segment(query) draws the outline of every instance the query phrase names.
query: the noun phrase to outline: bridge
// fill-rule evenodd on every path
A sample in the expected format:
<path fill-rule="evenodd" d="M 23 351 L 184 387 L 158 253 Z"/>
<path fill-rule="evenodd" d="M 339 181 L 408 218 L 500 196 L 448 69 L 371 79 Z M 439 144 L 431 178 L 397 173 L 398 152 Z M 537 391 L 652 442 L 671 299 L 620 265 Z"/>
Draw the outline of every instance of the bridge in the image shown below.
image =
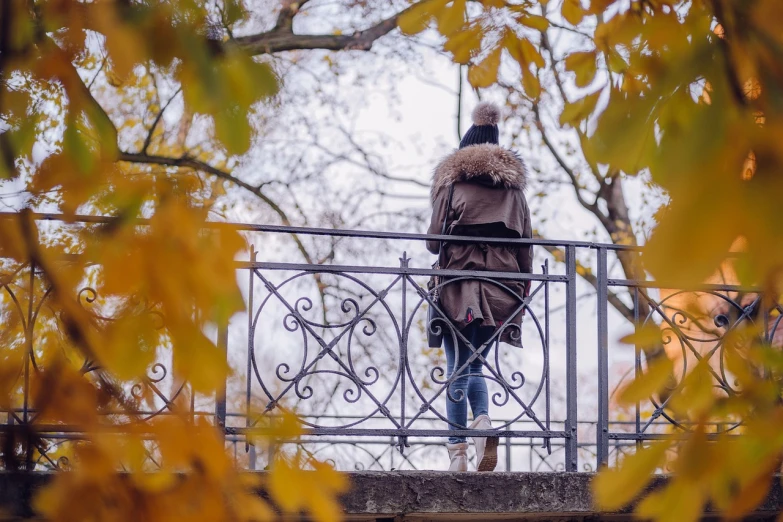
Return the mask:
<path fill-rule="evenodd" d="M 156 408 L 137 413 L 147 420 L 181 410 L 182 397 L 189 398 L 188 415 L 205 418 L 219 426 L 239 466 L 262 471 L 275 452 L 295 447 L 351 473 L 356 487 L 345 499 L 346 512 L 358 520 L 451 519 L 458 514 L 472 519 L 595 517 L 588 490 L 591 473 L 654 439 L 685 434 L 691 427 L 668 410 L 666 397 L 653 396 L 628 408 L 612 401 L 616 387 L 643 373 L 651 356 L 705 359 L 715 362 L 714 387 L 727 393 L 738 392 L 720 362 L 722 341 L 731 330 L 750 323 L 762 325 L 768 341 L 780 337 L 781 304 L 763 310 L 755 290 L 721 282 L 683 290 L 666 289 L 646 278 L 629 279 L 616 267 L 619 256 L 636 257 L 638 250 L 625 246 L 574 241 L 507 239 L 233 224 L 253 244 L 246 259 L 236 260 L 237 277 L 244 287 L 246 310 L 211 333 L 225 352 L 233 373 L 215 397 L 196 397 L 185 382 L 176 382 L 164 349 L 147 377 L 127 390 L 134 395 L 153 394 Z M 442 351 L 427 347 L 426 329 L 438 328 L 455 337 L 461 336 L 433 299 L 425 283 L 435 273 L 448 285 L 475 279 L 511 294 L 526 315 L 522 329 L 513 332 L 524 348 L 498 343 L 485 359 L 477 351 L 490 392 L 493 431 L 449 430 L 444 408 L 450 384 Z M 535 245 L 540 259 L 554 257 L 559 263 L 543 261 L 534 274 L 433 270 L 422 246 L 425 240 Z M 69 467 L 57 450 L 80 439 L 79 426 L 35 426 L 42 439 L 27 451 L 26 473 L 18 482 L 14 475 L 1 475 L 23 514 L 26 494 L 47 478 L 46 472 Z M 443 439 L 451 435 L 500 436 L 499 473 L 454 475 L 435 472 L 447 468 Z M 37 370 L 34 329 L 48 294 L 31 266 L 0 286 L 12 299 L 26 285 L 34 300 L 28 308 L 15 308 L 29 326 L 31 354 L 25 360 L 24 375 Z M 253 438 L 285 414 L 293 412 L 304 426 L 303 435 L 264 449 L 256 446 Z M 634 324 L 660 327 L 663 339 L 656 352 L 619 342 L 620 335 L 634 332 Z M 27 388 L 19 404 L 0 413 L 6 432 L 35 422 Z M 318 241 L 327 253 L 322 259 L 303 262 L 291 259 L 290 238 Z M 682 295 L 720 302 L 698 317 L 682 307 Z M 58 222 L 59 216 L 37 215 L 60 226 L 96 226 L 107 219 L 84 216 L 69 224 Z M 96 290 L 88 286 L 77 292 L 87 310 L 98 302 Z M 529 296 L 513 294 L 508 281 L 530 281 Z M 714 424 L 708 438 L 736 430 L 738 425 Z M 681 384 L 688 364 L 679 364 L 672 387 Z M 778 509 L 780 494 L 775 489 L 764 509 Z M 426 310 L 435 307 L 438 317 L 429 323 Z M 121 414 L 111 420 L 122 428 Z M 465 493 L 480 490 L 480 499 Z"/>

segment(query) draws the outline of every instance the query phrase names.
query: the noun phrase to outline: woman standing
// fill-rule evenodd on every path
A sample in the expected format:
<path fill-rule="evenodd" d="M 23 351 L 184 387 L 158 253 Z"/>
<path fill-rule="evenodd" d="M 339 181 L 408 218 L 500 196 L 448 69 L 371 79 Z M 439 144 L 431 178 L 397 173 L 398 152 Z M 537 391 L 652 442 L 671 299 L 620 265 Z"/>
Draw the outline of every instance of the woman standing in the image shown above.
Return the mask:
<path fill-rule="evenodd" d="M 473 112 L 473 124 L 462 139 L 459 149 L 447 157 L 436 167 L 431 191 L 432 217 L 428 234 L 440 234 L 443 229 L 449 235 L 488 237 L 532 238 L 529 209 L 524 194 L 526 171 L 521 159 L 513 152 L 498 145 L 500 109 L 491 103 L 480 103 Z M 450 379 L 456 370 L 457 376 L 447 390 L 447 415 L 450 430 L 466 428 L 468 402 L 474 415 L 470 429 L 487 430 L 492 428 L 488 412 L 488 394 L 483 372 L 484 360 L 497 340 L 521 347 L 522 299 L 529 293 L 529 282 L 505 281 L 490 282 L 476 279 L 449 281 L 440 290 L 440 307 L 454 326 L 470 344 L 465 343 L 454 331 L 444 327 L 444 346 L 447 358 L 447 374 Z M 440 262 L 441 269 L 530 273 L 532 266 L 532 246 L 474 243 L 452 243 L 444 242 Z M 498 437 L 475 437 L 477 471 L 491 471 L 496 467 Z M 452 436 L 447 445 L 450 458 L 450 471 L 467 471 L 467 443 L 465 437 Z M 433 253 L 440 253 L 440 241 L 427 241 L 427 248 Z M 468 362 L 476 351 L 482 355 Z"/>

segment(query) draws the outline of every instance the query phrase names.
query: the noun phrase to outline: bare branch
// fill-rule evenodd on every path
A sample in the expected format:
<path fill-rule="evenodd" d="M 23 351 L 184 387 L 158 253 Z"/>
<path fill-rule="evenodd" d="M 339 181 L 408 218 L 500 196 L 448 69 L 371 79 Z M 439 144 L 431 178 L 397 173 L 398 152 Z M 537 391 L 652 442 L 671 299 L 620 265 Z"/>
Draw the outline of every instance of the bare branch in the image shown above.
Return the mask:
<path fill-rule="evenodd" d="M 293 23 L 294 18 L 308 1 L 309 0 L 281 0 L 281 7 L 275 27 L 272 31 L 292 33 Z"/>
<path fill-rule="evenodd" d="M 634 320 L 634 313 L 633 309 L 624 303 L 617 294 L 610 291 L 607 294 L 609 303 L 626 319 L 632 323 Z M 577 261 L 576 271 L 581 278 L 597 290 L 599 285 L 598 279 L 589 268 L 582 265 Z M 565 252 L 561 248 L 550 245 L 542 245 L 543 248 L 558 261 L 563 261 L 565 258 Z M 537 233 L 533 236 L 539 239 L 545 239 Z"/>
<path fill-rule="evenodd" d="M 178 95 L 182 91 L 180 86 L 173 95 L 169 99 L 163 107 L 159 111 L 148 132 L 141 150 L 144 154 L 148 149 L 150 144 L 155 130 L 163 115 L 165 111 L 171 103 Z"/>
<path fill-rule="evenodd" d="M 118 160 L 138 164 L 152 164 L 168 166 L 189 168 L 223 179 L 248 191 L 258 197 L 272 209 L 279 217 L 283 225 L 291 226 L 292 224 L 284 210 L 276 203 L 259 189 L 236 177 L 222 170 L 216 168 L 206 163 L 186 155 L 176 158 L 152 155 L 141 153 L 131 153 L 123 151 L 119 153 Z M 315 263 L 301 240 L 296 234 L 292 234 L 293 239 L 306 262 L 311 264 Z"/>
<path fill-rule="evenodd" d="M 572 184 L 578 201 L 586 209 L 597 216 L 603 223 L 606 218 L 597 206 L 595 202 L 591 203 L 584 199 L 581 193 L 581 188 L 577 176 L 571 167 L 567 164 L 562 156 L 547 135 L 540 113 L 540 109 L 538 103 L 534 101 L 533 106 L 533 112 L 535 116 L 537 128 L 541 134 L 543 140 L 548 149 L 568 177 Z"/>
<path fill-rule="evenodd" d="M 288 30 L 280 30 L 279 26 L 269 31 L 253 35 L 238 37 L 231 41 L 226 45 L 235 45 L 245 51 L 255 55 L 264 54 L 271 54 L 286 51 L 298 50 L 319 49 L 336 51 L 347 50 L 359 50 L 366 51 L 370 50 L 375 41 L 397 28 L 397 21 L 400 15 L 412 7 L 410 7 L 391 16 L 364 30 L 345 35 L 300 35 Z"/>

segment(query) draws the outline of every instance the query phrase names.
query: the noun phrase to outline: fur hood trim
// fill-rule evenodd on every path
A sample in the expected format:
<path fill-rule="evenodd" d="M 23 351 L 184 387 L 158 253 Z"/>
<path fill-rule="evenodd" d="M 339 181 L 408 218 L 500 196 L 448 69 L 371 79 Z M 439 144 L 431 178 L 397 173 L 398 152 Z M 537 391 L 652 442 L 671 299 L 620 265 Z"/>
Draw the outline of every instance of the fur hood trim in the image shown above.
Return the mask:
<path fill-rule="evenodd" d="M 433 200 L 440 190 L 455 183 L 472 181 L 490 186 L 524 190 L 526 185 L 527 177 L 525 166 L 517 154 L 509 150 L 493 144 L 480 144 L 466 147 L 458 150 L 443 159 L 435 169 L 432 183 L 431 196 Z"/>

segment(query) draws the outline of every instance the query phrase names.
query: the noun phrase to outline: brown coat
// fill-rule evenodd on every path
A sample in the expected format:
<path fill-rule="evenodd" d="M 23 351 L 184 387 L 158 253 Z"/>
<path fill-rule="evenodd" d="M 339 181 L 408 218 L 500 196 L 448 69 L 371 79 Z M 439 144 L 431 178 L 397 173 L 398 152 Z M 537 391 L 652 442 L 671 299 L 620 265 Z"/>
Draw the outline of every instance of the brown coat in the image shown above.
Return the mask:
<path fill-rule="evenodd" d="M 435 169 L 431 194 L 433 212 L 428 234 L 440 234 L 447 206 L 449 186 L 454 185 L 451 210 L 447 219 L 446 234 L 523 238 L 532 238 L 530 214 L 524 194 L 526 174 L 523 162 L 512 152 L 491 143 L 462 148 L 444 159 Z M 473 320 L 481 320 L 483 325 L 499 327 L 508 324 L 521 326 L 523 312 L 516 312 L 530 286 L 518 281 L 499 281 L 495 283 L 478 280 L 447 282 L 441 290 L 441 301 L 444 311 L 458 328 L 462 329 Z M 442 268 L 456 270 L 497 271 L 530 273 L 532 269 L 532 247 L 479 244 L 445 244 L 442 259 Z M 501 336 L 503 341 L 519 346 L 519 330 L 508 325 Z M 427 249 L 437 255 L 440 242 L 428 240 Z"/>

